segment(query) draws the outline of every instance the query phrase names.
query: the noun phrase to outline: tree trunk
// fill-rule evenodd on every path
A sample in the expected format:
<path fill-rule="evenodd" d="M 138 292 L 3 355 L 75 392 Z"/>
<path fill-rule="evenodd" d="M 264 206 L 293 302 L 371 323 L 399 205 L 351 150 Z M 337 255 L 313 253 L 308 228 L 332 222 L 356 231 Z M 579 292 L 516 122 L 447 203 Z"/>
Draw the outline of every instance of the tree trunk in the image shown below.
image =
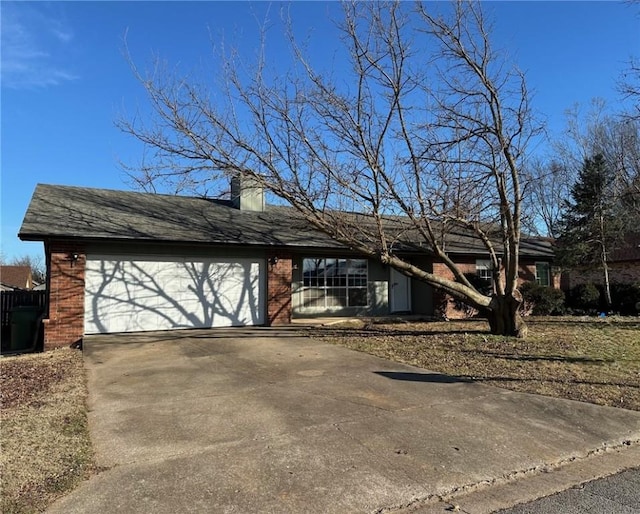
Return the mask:
<path fill-rule="evenodd" d="M 606 248 L 603 243 L 602 248 L 602 265 L 604 277 L 604 288 L 606 308 L 607 312 L 611 311 L 612 306 L 612 302 L 610 286 L 609 274 L 607 258 Z"/>
<path fill-rule="evenodd" d="M 495 335 L 514 336 L 512 337 L 524 338 L 527 334 L 527 327 L 519 311 L 519 308 L 522 302 L 521 296 L 517 290 L 515 295 L 493 295 L 490 305 L 485 314 L 486 314 L 490 327 L 491 333 Z"/>

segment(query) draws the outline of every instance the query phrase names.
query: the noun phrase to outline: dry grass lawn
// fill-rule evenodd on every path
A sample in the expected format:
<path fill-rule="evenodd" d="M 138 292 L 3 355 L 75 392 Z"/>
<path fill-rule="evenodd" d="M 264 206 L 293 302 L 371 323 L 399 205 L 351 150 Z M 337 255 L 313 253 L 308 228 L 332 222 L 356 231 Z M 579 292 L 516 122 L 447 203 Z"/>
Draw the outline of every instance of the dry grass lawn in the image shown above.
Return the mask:
<path fill-rule="evenodd" d="M 0 399 L 1 403 L 0 462 L 0 471 L 2 479 L 2 495 L 0 511 L 6 513 L 41 512 L 58 497 L 73 487 L 92 470 L 93 455 L 87 424 L 86 401 L 87 391 L 81 352 L 77 350 L 61 349 L 44 353 L 2 358 L 0 362 Z"/>
<path fill-rule="evenodd" d="M 327 327 L 314 329 L 312 334 L 352 349 L 464 379 L 472 380 L 516 391 L 540 394 L 636 410 L 640 410 L 640 318 L 528 318 L 529 334 L 526 340 L 493 336 L 488 333 L 488 325 L 483 321 L 361 323 L 359 327 Z"/>

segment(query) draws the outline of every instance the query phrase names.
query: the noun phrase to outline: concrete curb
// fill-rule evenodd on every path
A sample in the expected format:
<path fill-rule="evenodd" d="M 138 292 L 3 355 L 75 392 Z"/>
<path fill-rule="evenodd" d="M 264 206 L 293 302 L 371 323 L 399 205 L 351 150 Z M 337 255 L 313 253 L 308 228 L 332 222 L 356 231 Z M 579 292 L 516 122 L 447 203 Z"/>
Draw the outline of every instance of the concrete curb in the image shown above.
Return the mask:
<path fill-rule="evenodd" d="M 469 485 L 458 489 L 448 494 L 439 495 L 398 508 L 381 510 L 376 514 L 441 514 L 449 512 L 459 512 L 469 514 L 488 514 L 551 495 L 590 481 L 612 475 L 640 465 L 640 440 L 628 441 L 614 447 L 606 447 L 591 452 L 583 457 L 578 457 L 554 464 L 514 473 L 490 482 Z"/>

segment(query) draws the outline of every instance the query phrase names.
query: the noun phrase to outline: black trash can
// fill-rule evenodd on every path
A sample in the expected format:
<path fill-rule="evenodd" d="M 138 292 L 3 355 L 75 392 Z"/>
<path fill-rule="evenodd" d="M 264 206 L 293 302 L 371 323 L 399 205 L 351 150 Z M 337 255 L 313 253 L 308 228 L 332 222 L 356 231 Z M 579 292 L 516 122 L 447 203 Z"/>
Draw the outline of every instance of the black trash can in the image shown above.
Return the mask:
<path fill-rule="evenodd" d="M 14 308 L 11 312 L 11 340 L 10 351 L 32 350 L 35 349 L 39 327 L 41 320 L 41 308 L 36 306 L 21 306 Z"/>

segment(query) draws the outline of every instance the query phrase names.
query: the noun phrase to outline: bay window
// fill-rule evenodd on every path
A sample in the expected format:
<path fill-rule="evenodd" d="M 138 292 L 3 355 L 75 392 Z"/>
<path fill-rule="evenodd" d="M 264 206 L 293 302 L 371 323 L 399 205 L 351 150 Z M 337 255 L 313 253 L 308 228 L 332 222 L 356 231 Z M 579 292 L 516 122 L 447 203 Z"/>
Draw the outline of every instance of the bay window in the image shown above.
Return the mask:
<path fill-rule="evenodd" d="M 303 263 L 303 303 L 304 307 L 327 308 L 354 307 L 364 307 L 368 305 L 367 285 L 368 279 L 367 259 L 325 258 L 304 258 Z"/>

